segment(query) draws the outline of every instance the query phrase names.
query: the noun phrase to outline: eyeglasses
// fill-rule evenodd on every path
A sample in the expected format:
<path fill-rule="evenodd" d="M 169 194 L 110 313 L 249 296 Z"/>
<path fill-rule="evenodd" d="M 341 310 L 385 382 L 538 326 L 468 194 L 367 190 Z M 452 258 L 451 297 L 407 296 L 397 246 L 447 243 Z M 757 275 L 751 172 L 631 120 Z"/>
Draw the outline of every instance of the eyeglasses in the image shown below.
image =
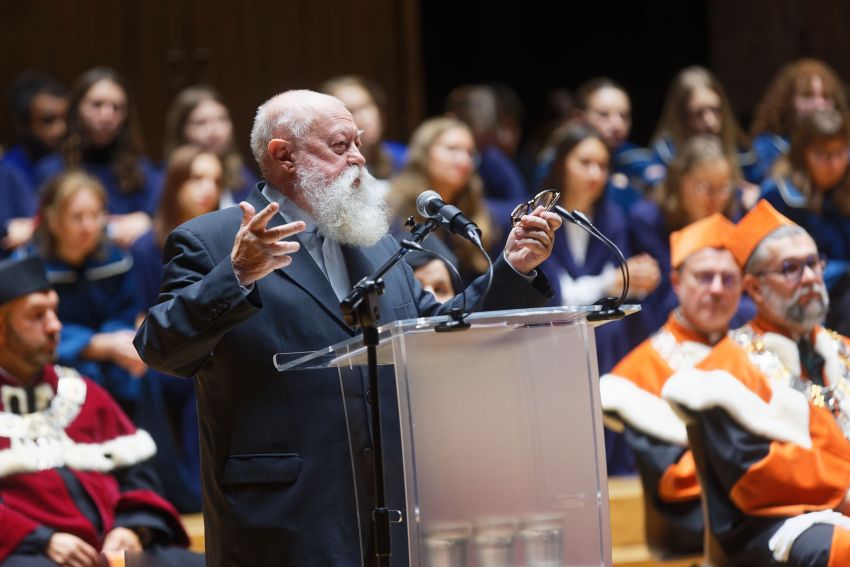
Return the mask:
<path fill-rule="evenodd" d="M 530 214 L 539 207 L 543 207 L 545 212 L 550 211 L 557 202 L 560 196 L 560 192 L 553 190 L 543 190 L 532 199 L 524 203 L 520 203 L 511 213 L 511 220 L 513 225 L 517 225 L 520 221 L 522 216 Z"/>
<path fill-rule="evenodd" d="M 740 281 L 740 276 L 737 274 L 718 272 L 708 270 L 704 271 L 688 272 L 697 284 L 702 287 L 708 287 L 712 286 L 718 276 L 723 287 L 727 289 L 731 289 L 739 285 Z"/>
<path fill-rule="evenodd" d="M 782 274 L 785 278 L 787 282 L 796 284 L 800 282 L 805 268 L 811 269 L 815 274 L 820 275 L 822 273 L 827 261 L 826 256 L 822 253 L 815 255 L 810 255 L 803 259 L 787 259 L 783 261 L 778 269 L 770 270 L 765 270 L 755 273 L 760 277 L 769 274 Z"/>
<path fill-rule="evenodd" d="M 720 197 L 728 196 L 733 190 L 733 185 L 730 183 L 719 186 L 712 187 L 707 182 L 700 180 L 695 182 L 694 187 L 696 193 L 701 196 Z"/>

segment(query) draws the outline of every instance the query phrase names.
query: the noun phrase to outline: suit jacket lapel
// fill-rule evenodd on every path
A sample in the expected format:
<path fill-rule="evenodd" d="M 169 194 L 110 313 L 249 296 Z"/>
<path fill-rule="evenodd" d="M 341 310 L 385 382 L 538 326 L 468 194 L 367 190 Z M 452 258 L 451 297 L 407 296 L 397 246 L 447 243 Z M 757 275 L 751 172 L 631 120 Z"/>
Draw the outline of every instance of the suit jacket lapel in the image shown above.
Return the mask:
<path fill-rule="evenodd" d="M 303 245 L 296 253 L 292 254 L 292 263 L 285 268 L 276 270 L 276 275 L 281 276 L 293 282 L 311 295 L 324 310 L 352 335 L 354 331 L 343 321 L 337 297 L 327 278 L 305 247 L 300 234 L 293 237 Z M 250 195 L 248 199 L 258 213 L 270 203 L 262 194 L 259 189 L 255 188 Z M 275 214 L 268 224 L 268 229 L 284 224 L 284 220 L 280 214 Z"/>

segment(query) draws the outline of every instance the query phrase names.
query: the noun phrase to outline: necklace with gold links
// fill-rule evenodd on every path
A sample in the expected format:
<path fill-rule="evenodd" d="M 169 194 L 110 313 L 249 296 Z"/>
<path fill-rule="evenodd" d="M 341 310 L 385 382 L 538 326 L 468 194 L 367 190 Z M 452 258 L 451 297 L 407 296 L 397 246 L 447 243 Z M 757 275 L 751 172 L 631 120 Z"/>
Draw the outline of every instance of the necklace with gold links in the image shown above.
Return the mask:
<path fill-rule="evenodd" d="M 793 373 L 784 365 L 776 354 L 765 347 L 760 335 L 748 324 L 730 333 L 732 340 L 747 352 L 749 360 L 765 374 L 771 382 L 786 385 L 806 395 L 814 406 L 827 409 L 834 416 L 846 438 L 850 441 L 850 420 L 848 416 L 850 401 L 850 350 L 835 331 L 827 330 L 828 336 L 835 342 L 839 359 L 841 363 L 841 370 L 834 383 L 827 386 L 818 385 Z"/>

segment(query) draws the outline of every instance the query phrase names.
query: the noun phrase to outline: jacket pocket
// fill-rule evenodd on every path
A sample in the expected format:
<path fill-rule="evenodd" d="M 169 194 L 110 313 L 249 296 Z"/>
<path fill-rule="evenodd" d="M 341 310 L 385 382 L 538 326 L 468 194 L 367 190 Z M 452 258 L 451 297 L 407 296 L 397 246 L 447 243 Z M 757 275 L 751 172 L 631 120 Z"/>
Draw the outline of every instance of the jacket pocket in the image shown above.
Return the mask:
<path fill-rule="evenodd" d="M 301 465 L 301 458 L 299 454 L 291 453 L 272 453 L 270 454 L 252 454 L 232 455 L 227 458 L 223 469 L 222 480 L 222 485 L 273 484 L 286 484 L 295 482 L 299 476 Z"/>

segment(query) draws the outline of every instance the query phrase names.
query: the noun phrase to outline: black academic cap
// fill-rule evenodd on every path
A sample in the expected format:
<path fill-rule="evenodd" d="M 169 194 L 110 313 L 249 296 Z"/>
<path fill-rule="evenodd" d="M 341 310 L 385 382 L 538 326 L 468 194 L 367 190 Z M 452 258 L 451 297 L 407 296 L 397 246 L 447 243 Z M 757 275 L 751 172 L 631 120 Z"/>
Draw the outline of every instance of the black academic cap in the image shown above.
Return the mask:
<path fill-rule="evenodd" d="M 31 256 L 21 259 L 10 259 L 0 262 L 0 305 L 4 304 L 17 298 L 35 292 L 46 291 L 52 288 L 48 281 L 43 261 L 38 256 Z"/>

